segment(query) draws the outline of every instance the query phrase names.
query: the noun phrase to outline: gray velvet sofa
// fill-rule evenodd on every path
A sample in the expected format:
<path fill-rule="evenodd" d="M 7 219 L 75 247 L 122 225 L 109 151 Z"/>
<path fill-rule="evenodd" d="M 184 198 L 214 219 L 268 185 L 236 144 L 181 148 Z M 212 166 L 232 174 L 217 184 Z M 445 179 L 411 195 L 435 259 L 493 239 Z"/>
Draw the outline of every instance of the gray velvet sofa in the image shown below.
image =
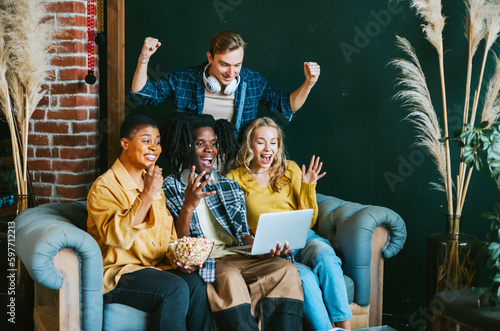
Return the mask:
<path fill-rule="evenodd" d="M 35 282 L 35 307 L 33 317 L 37 330 L 147 330 L 148 314 L 124 305 L 103 303 L 102 292 L 102 262 L 99 248 L 93 238 L 85 232 L 87 213 L 85 202 L 75 202 L 65 204 L 59 203 L 43 205 L 26 210 L 16 218 L 16 253 Z M 337 253 L 342 257 L 346 283 L 354 317 L 352 321 L 353 328 L 382 325 L 383 274 L 384 260 L 396 255 L 403 247 L 406 237 L 405 223 L 397 213 L 384 207 L 364 205 L 345 201 L 332 197 L 318 194 L 319 214 L 317 232 L 331 242 Z"/>

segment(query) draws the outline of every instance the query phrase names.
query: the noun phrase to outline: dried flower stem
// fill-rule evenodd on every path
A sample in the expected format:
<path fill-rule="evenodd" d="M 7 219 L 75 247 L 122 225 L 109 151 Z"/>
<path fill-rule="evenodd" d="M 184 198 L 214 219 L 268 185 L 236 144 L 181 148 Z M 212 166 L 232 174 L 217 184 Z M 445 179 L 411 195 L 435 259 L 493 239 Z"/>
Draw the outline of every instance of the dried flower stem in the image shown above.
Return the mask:
<path fill-rule="evenodd" d="M 468 55 L 467 75 L 466 82 L 465 100 L 463 120 L 463 125 L 468 124 L 470 97 L 470 91 L 472 71 L 472 62 L 479 43 L 484 38 L 485 32 L 485 15 L 484 17 L 486 5 L 485 0 L 466 0 L 467 12 L 467 18 L 465 26 L 466 36 L 469 42 Z M 455 214 L 460 216 L 465 198 L 464 182 L 466 169 L 466 164 L 460 161 L 459 166 L 459 170 L 457 178 L 457 186 L 456 199 L 457 201 Z M 484 67 L 486 60 L 486 56 L 483 56 L 483 62 L 478 87 L 479 92 L 480 90 L 484 71 Z M 477 100 L 475 96 L 473 103 L 473 110 L 471 113 L 471 122 L 475 117 L 475 110 L 477 107 Z M 463 148 L 460 148 L 460 156 L 462 156 Z"/>
<path fill-rule="evenodd" d="M 467 193 L 471 177 L 472 173 L 474 168 L 472 166 L 469 170 L 466 183 L 465 184 L 464 192 L 463 194 L 463 198 L 461 202 L 460 209 L 460 211 L 462 211 L 464 202 L 465 201 L 465 197 Z"/>
<path fill-rule="evenodd" d="M 453 212 L 453 198 L 452 189 L 453 187 L 451 173 L 451 168 L 450 151 L 449 142 L 447 139 L 445 143 L 446 159 L 446 172 L 447 174 L 446 189 L 448 205 L 448 211 L 451 215 Z M 444 72 L 443 54 L 441 52 L 439 55 L 439 60 L 440 74 L 442 94 L 443 110 L 444 133 L 446 138 L 448 135 L 448 124 L 447 115 L 446 94 Z"/>
<path fill-rule="evenodd" d="M 468 120 L 470 90 L 472 71 L 472 62 L 479 43 L 485 37 L 485 24 L 486 4 L 485 0 L 466 0 L 467 13 L 466 28 L 466 36 L 469 42 L 467 75 L 466 90 L 466 100 L 464 108 L 464 114 L 463 123 L 466 124 Z M 485 56 L 483 56 L 483 62 L 482 73 L 484 72 Z M 478 91 L 480 89 L 482 78 L 482 74 L 481 74 Z"/>
<path fill-rule="evenodd" d="M 485 46 L 479 78 L 477 90 L 475 91 L 470 120 L 468 118 L 470 87 L 470 71 L 468 68 L 468 73 L 466 93 L 466 101 L 463 121 L 464 125 L 469 123 L 474 126 L 482 85 L 488 54 L 500 31 L 500 22 L 498 10 L 500 9 L 498 3 L 488 3 L 484 0 L 467 0 L 468 13 L 467 28 L 469 44 L 469 67 L 472 67 L 472 58 L 479 42 L 484 38 L 485 40 Z M 459 176 L 460 180 L 457 183 L 457 208 L 456 213 L 461 215 L 468 188 L 469 182 L 474 168 L 470 168 L 467 177 L 467 181 L 464 183 L 467 166 L 464 162 L 461 162 L 459 168 Z M 460 148 L 460 156 L 462 156 L 463 148 Z"/>
<path fill-rule="evenodd" d="M 22 185 L 22 166 L 20 158 L 19 147 L 16 132 L 15 118 L 13 117 L 12 108 L 8 94 L 8 86 L 5 77 L 0 77 L 0 88 L 2 96 L 0 103 L 8 124 L 12 143 L 12 151 L 14 167 L 15 167 L 17 188 L 18 194 L 23 194 Z M 4 97 L 6 94 L 6 98 Z"/>

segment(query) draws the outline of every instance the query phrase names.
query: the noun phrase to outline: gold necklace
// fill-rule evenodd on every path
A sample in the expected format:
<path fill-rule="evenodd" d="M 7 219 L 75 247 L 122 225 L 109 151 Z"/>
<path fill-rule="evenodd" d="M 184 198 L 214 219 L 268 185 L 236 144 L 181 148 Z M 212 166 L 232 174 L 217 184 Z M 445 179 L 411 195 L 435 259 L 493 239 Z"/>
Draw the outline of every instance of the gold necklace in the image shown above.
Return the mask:
<path fill-rule="evenodd" d="M 255 172 L 251 170 L 252 174 L 257 175 L 269 172 L 271 169 L 272 168 L 270 168 L 266 170 L 261 172 Z"/>

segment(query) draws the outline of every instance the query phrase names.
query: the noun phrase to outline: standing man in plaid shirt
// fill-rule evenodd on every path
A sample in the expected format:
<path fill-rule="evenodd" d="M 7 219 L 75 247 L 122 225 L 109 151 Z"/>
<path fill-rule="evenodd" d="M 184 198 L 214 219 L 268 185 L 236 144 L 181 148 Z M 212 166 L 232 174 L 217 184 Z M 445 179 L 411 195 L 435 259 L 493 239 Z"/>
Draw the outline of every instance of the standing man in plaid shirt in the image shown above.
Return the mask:
<path fill-rule="evenodd" d="M 150 81 L 147 76 L 147 64 L 150 58 L 162 44 L 157 39 L 149 37 L 145 39 L 138 61 L 131 87 L 132 100 L 139 104 L 148 104 L 155 105 L 170 98 L 174 98 L 174 111 L 191 115 L 212 114 L 216 119 L 224 118 L 233 123 L 238 132 L 257 117 L 258 104 L 262 103 L 271 111 L 280 113 L 287 121 L 291 120 L 294 113 L 301 108 L 320 75 L 320 66 L 314 62 L 304 62 L 304 69 L 305 81 L 292 93 L 283 92 L 269 83 L 265 78 L 255 71 L 242 67 L 244 53 L 247 43 L 239 34 L 231 30 L 226 30 L 218 33 L 210 41 L 207 56 L 208 62 L 195 67 L 175 68 L 167 75 L 156 81 Z"/>
<path fill-rule="evenodd" d="M 268 254 L 260 256 L 244 256 L 230 251 L 228 247 L 253 243 L 253 238 L 247 224 L 244 194 L 237 183 L 212 170 L 218 155 L 218 146 L 223 145 L 220 152 L 226 152 L 225 148 L 231 140 L 235 140 L 234 126 L 226 120 L 220 119 L 216 122 L 211 115 L 204 114 L 186 119 L 182 116 L 175 116 L 167 122 L 166 128 L 162 129 L 163 144 L 172 169 L 179 169 L 179 164 L 183 165 L 183 171 L 166 177 L 163 187 L 168 207 L 174 220 L 178 237 L 188 236 L 210 238 L 215 244 L 210 257 L 200 270 L 196 267 L 179 265 L 189 272 L 197 271 L 207 284 L 207 294 L 216 326 L 220 330 L 302 330 L 303 294 L 299 276 L 293 264 L 278 255 L 286 255 L 292 259 L 291 254 L 287 254 L 288 246 L 279 244 Z"/>

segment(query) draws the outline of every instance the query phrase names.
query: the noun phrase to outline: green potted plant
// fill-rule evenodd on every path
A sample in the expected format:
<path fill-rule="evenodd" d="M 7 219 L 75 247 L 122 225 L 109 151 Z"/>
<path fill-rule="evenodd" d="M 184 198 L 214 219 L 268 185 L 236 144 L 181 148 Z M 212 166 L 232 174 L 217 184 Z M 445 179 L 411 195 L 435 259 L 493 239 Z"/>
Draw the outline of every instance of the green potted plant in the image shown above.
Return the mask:
<path fill-rule="evenodd" d="M 461 161 L 471 167 L 481 170 L 486 165 L 497 188 L 500 192 L 500 126 L 494 127 L 487 121 L 483 121 L 477 129 L 470 125 L 466 125 L 462 128 L 457 129 L 453 138 L 463 150 Z M 500 201 L 495 204 L 494 212 L 487 212 L 482 215 L 486 219 L 491 221 L 490 231 L 486 235 L 488 241 L 479 243 L 479 249 L 478 260 L 481 265 L 493 270 L 493 276 L 491 277 L 489 285 L 485 288 L 473 288 L 474 291 L 482 293 L 479 299 L 487 298 L 490 305 L 495 306 L 500 302 Z"/>

